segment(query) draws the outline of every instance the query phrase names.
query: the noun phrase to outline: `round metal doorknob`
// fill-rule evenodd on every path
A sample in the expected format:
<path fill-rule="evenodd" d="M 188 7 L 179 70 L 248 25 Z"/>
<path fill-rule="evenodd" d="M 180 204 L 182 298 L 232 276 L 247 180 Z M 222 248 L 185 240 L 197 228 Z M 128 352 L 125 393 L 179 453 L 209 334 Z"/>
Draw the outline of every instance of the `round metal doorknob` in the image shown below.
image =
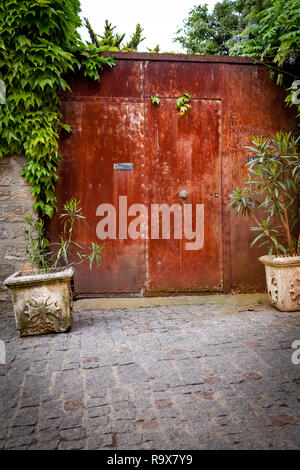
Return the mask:
<path fill-rule="evenodd" d="M 181 190 L 179 194 L 180 198 L 185 199 L 188 197 L 188 191 L 186 190 Z"/>

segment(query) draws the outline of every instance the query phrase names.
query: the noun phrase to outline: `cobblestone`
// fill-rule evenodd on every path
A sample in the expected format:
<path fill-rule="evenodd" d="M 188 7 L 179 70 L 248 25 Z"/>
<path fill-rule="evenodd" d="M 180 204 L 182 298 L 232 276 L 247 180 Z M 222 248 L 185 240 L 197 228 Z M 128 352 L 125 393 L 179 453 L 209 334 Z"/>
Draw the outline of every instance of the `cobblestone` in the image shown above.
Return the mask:
<path fill-rule="evenodd" d="M 154 307 L 134 309 L 80 312 L 75 314 L 73 329 L 66 334 L 19 338 L 12 318 L 0 318 L 0 339 L 5 342 L 7 351 L 7 365 L 0 365 L 0 449 L 241 449 L 300 449 L 300 365 L 294 365 L 291 361 L 293 341 L 300 339 L 300 312 L 283 313 L 264 306 L 238 312 L 228 306 L 208 304 Z"/>

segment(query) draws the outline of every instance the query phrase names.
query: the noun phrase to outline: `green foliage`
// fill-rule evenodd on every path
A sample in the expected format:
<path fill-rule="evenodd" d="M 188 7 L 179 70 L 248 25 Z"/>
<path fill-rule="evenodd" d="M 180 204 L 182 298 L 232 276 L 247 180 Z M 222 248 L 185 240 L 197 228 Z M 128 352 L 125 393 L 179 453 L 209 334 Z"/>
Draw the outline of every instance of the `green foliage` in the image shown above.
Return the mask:
<path fill-rule="evenodd" d="M 215 54 L 220 55 L 229 54 L 229 48 L 227 44 L 228 41 L 236 31 L 240 30 L 240 17 L 235 8 L 235 2 L 229 0 L 225 0 L 216 4 L 212 13 L 210 13 L 207 4 L 196 6 L 190 10 L 188 18 L 184 20 L 183 27 L 176 32 L 176 37 L 174 41 L 180 43 L 187 53 L 193 54 L 197 53 L 204 54 Z"/>
<path fill-rule="evenodd" d="M 87 252 L 83 246 L 73 241 L 72 238 L 75 225 L 79 222 L 85 222 L 85 217 L 81 214 L 82 210 L 80 206 L 80 201 L 73 197 L 71 200 L 66 202 L 63 207 L 63 212 L 60 217 L 63 228 L 59 238 L 61 242 L 52 244 L 54 250 L 50 252 L 50 244 L 44 239 L 44 224 L 43 220 L 35 220 L 31 214 L 25 218 L 27 225 L 27 231 L 29 244 L 27 250 L 29 259 L 34 268 L 48 272 L 59 267 L 68 267 L 88 261 L 90 268 L 94 265 L 99 266 L 102 262 L 102 247 L 93 242 Z"/>
<path fill-rule="evenodd" d="M 300 11 L 299 0 L 224 0 L 215 4 L 213 11 L 209 12 L 207 4 L 196 6 L 190 10 L 188 18 L 184 20 L 182 28 L 177 31 L 175 41 L 180 43 L 189 53 L 250 56 L 264 62 L 269 67 L 271 76 L 279 86 L 284 83 L 287 88 L 288 93 L 286 101 L 289 105 L 293 105 L 294 90 L 292 88 L 292 81 L 299 79 L 300 47 Z M 300 115 L 300 104 L 298 108 Z"/>
<path fill-rule="evenodd" d="M 156 96 L 151 96 L 152 105 L 153 104 L 154 104 L 158 106 L 159 104 L 160 106 L 160 98 Z"/>
<path fill-rule="evenodd" d="M 59 93 L 69 88 L 65 78 L 67 72 L 82 68 L 86 76 L 99 80 L 99 72 L 106 66 L 112 67 L 115 63 L 112 57 L 106 58 L 99 56 L 99 50 L 93 45 L 87 46 L 81 41 L 76 29 L 82 24 L 79 15 L 81 3 L 77 0 L 66 0 L 62 2 L 58 0 L 0 0 L 0 79 L 6 84 L 6 103 L 0 106 L 0 157 L 14 154 L 27 156 L 27 164 L 23 172 L 24 178 L 32 184 L 31 191 L 36 200 L 34 207 L 41 217 L 52 216 L 55 209 L 56 199 L 54 193 L 55 184 L 58 178 L 57 168 L 61 159 L 58 150 L 59 133 L 61 129 L 70 132 L 69 126 L 63 124 L 59 107 L 60 103 Z"/>
<path fill-rule="evenodd" d="M 184 115 L 188 110 L 191 106 L 189 103 L 191 97 L 188 93 L 184 93 L 183 96 L 182 96 L 177 99 L 175 107 L 178 109 L 180 115 Z"/>
<path fill-rule="evenodd" d="M 47 257 L 49 243 L 47 239 L 44 235 L 44 219 L 34 219 L 31 213 L 30 215 L 24 218 L 27 224 L 27 229 L 28 243 L 27 252 L 29 260 L 34 268 L 38 268 L 42 267 L 47 270 L 49 269 Z"/>
<path fill-rule="evenodd" d="M 98 36 L 94 31 L 88 19 L 88 18 L 85 17 L 84 20 L 84 24 L 87 29 L 88 30 L 91 42 L 94 46 L 99 47 L 100 42 L 98 38 Z M 107 20 L 106 21 L 107 23 Z"/>
<path fill-rule="evenodd" d="M 274 0 L 268 8 L 259 10 L 255 9 L 251 11 L 247 17 L 248 21 L 247 25 L 240 35 L 232 41 L 231 54 L 244 55 L 258 57 L 262 60 L 266 58 L 272 59 L 280 68 L 289 63 L 293 65 L 299 60 L 300 38 L 300 13 L 299 0 Z"/>
<path fill-rule="evenodd" d="M 95 33 L 88 19 L 86 17 L 84 20 L 85 25 L 88 30 L 92 45 L 97 46 L 100 50 L 119 51 L 128 51 L 130 52 L 137 51 L 139 44 L 146 38 L 142 38 L 143 29 L 139 23 L 136 26 L 136 30 L 132 35 L 130 40 L 123 46 L 122 43 L 125 37 L 125 34 L 120 35 L 120 34 L 114 32 L 116 26 L 112 26 L 112 24 L 105 20 L 104 31 L 104 35 L 99 35 Z"/>
<path fill-rule="evenodd" d="M 116 51 L 120 50 L 120 45 L 124 38 L 126 34 L 120 35 L 114 32 L 115 28 L 117 28 L 107 21 L 105 19 L 104 32 L 102 36 L 95 33 L 88 19 L 86 18 L 84 19 L 85 25 L 88 30 L 92 44 L 101 50 L 107 50 Z"/>
<path fill-rule="evenodd" d="M 265 9 L 255 9 L 250 12 L 248 16 L 248 24 L 242 32 L 237 37 L 232 39 L 230 53 L 233 55 L 243 55 L 260 58 L 260 60 L 273 61 L 274 67 L 269 65 L 272 78 L 276 79 L 277 85 L 282 85 L 284 75 L 292 77 L 290 81 L 300 78 L 298 74 L 300 62 L 300 9 L 299 0 L 275 0 Z M 286 101 L 289 105 L 293 105 L 293 91 L 290 87 Z M 300 104 L 298 110 L 300 114 Z"/>
<path fill-rule="evenodd" d="M 193 54 L 198 53 L 202 54 L 225 55 L 229 55 L 233 43 L 249 22 L 249 15 L 255 12 L 260 11 L 272 5 L 272 0 L 225 0 L 216 3 L 211 14 L 207 4 L 195 6 L 189 11 L 189 16 L 183 22 L 183 27 L 176 32 L 175 42 L 179 42 L 187 52 Z"/>
<path fill-rule="evenodd" d="M 251 230 L 258 232 L 256 238 L 252 241 L 251 246 L 259 242 L 259 247 L 266 246 L 270 255 L 274 252 L 277 256 L 286 254 L 293 255 L 297 254 L 297 241 L 299 237 L 300 205 L 300 154 L 297 150 L 297 144 L 299 140 L 294 138 L 290 133 L 280 131 L 270 138 L 258 137 L 252 139 L 252 146 L 246 147 L 254 154 L 247 166 L 249 171 L 247 180 L 243 188 L 236 188 L 230 195 L 229 207 L 233 208 L 237 213 L 254 219 L 256 224 Z"/>
<path fill-rule="evenodd" d="M 153 49 L 149 48 L 147 48 L 150 53 L 159 53 L 160 51 L 160 47 L 158 43 Z"/>
<path fill-rule="evenodd" d="M 145 38 L 142 38 L 143 29 L 139 23 L 136 25 L 136 29 L 131 38 L 127 43 L 124 48 L 123 50 L 128 51 L 137 51 L 138 47 L 141 42 L 145 40 Z"/>

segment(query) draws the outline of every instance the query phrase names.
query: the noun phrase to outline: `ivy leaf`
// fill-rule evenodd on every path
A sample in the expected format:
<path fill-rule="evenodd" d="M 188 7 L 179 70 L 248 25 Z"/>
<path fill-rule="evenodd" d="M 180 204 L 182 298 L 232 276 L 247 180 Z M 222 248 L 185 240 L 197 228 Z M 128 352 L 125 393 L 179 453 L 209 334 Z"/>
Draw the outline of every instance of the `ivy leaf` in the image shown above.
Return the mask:
<path fill-rule="evenodd" d="M 160 105 L 160 98 L 159 98 L 156 96 L 151 96 L 151 98 L 152 104 L 159 105 Z"/>
<path fill-rule="evenodd" d="M 16 40 L 20 45 L 22 49 L 24 45 L 26 45 L 30 47 L 31 45 L 31 41 L 24 35 L 20 35 L 16 37 Z"/>
<path fill-rule="evenodd" d="M 58 150 L 59 128 L 71 132 L 70 126 L 63 123 L 60 107 L 60 90 L 70 90 L 66 77 L 68 73 L 83 65 L 85 74 L 98 80 L 102 69 L 116 65 L 113 57 L 100 57 L 98 47 L 90 48 L 82 42 L 76 29 L 81 25 L 80 12 L 80 3 L 76 0 L 65 2 L 53 2 L 49 0 L 21 1 L 13 0 L 4 2 L 6 7 L 0 6 L 1 35 L 0 40 L 0 79 L 5 80 L 6 88 L 6 105 L 0 107 L 0 156 L 15 154 L 26 156 L 27 164 L 22 171 L 23 176 L 32 186 L 32 193 L 36 199 L 34 206 L 41 218 L 53 215 L 56 203 L 54 191 L 58 176 L 57 169 L 61 160 Z"/>

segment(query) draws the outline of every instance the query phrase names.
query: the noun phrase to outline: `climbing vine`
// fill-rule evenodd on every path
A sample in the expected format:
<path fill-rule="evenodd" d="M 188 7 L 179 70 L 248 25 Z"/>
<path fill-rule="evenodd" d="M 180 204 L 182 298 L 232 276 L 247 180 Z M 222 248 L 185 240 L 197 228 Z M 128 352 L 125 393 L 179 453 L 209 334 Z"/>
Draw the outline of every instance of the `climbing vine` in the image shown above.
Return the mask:
<path fill-rule="evenodd" d="M 180 115 L 184 115 L 188 110 L 188 109 L 192 107 L 189 103 L 191 97 L 190 94 L 186 93 L 185 92 L 182 96 L 177 99 L 176 104 L 175 106 L 178 111 Z"/>
<path fill-rule="evenodd" d="M 70 89 L 65 79 L 66 73 L 82 69 L 85 76 L 98 80 L 102 69 L 106 66 L 111 67 L 116 64 L 113 57 L 101 57 L 99 50 L 93 43 L 87 46 L 81 41 L 77 28 L 81 25 L 80 12 L 80 2 L 76 0 L 0 0 L 0 80 L 4 83 L 6 90 L 6 102 L 0 105 L 0 157 L 11 155 L 25 155 L 27 160 L 23 173 L 24 179 L 31 183 L 31 192 L 35 199 L 34 207 L 41 218 L 53 215 L 56 204 L 54 189 L 58 178 L 57 169 L 61 159 L 58 148 L 59 133 L 61 129 L 70 133 L 70 127 L 63 123 L 60 108 L 60 92 Z"/>
<path fill-rule="evenodd" d="M 160 104 L 160 98 L 156 96 L 151 96 L 151 100 L 152 104 L 159 106 Z"/>

